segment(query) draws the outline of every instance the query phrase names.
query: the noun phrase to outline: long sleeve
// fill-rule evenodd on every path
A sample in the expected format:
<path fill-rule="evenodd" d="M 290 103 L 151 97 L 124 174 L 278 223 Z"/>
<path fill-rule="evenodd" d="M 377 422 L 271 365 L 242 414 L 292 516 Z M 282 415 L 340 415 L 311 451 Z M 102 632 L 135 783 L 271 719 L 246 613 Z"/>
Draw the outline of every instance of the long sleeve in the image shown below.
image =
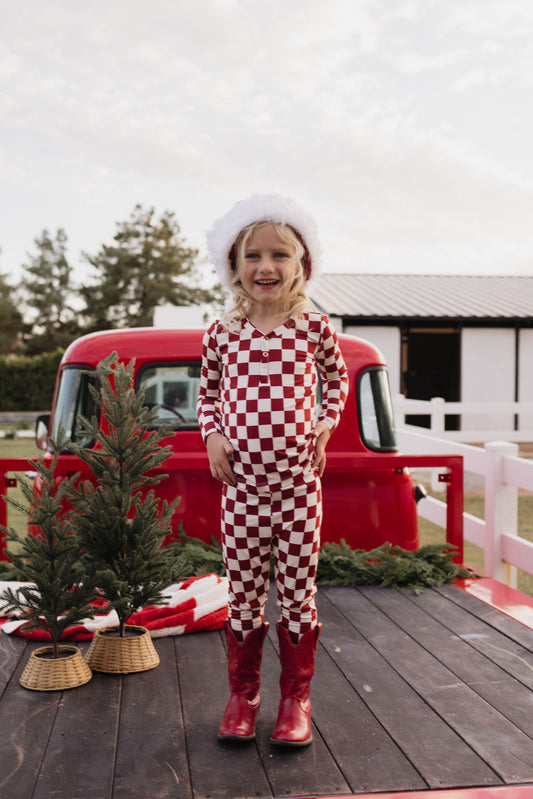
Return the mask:
<path fill-rule="evenodd" d="M 323 317 L 323 324 L 320 342 L 316 355 L 317 364 L 322 378 L 322 403 L 318 421 L 324 421 L 333 432 L 338 423 L 346 401 L 349 386 L 348 373 L 340 348 L 336 332 L 327 318 Z"/>
<path fill-rule="evenodd" d="M 216 337 L 217 323 L 215 322 L 206 332 L 203 339 L 201 377 L 197 405 L 197 413 L 201 432 L 204 442 L 210 433 L 215 432 L 222 433 L 220 409 L 220 385 L 222 365 Z"/>

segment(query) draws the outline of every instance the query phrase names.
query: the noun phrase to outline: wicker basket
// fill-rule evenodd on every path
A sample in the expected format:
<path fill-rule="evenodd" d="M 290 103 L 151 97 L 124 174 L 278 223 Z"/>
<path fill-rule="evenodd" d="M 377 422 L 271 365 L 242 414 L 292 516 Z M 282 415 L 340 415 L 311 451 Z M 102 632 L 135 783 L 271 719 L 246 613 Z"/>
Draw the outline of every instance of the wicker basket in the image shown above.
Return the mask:
<path fill-rule="evenodd" d="M 158 666 L 160 661 L 149 632 L 146 628 L 140 626 L 126 625 L 126 631 L 138 631 L 138 634 L 121 637 L 109 633 L 118 633 L 118 627 L 107 627 L 96 631 L 86 656 L 87 662 L 93 671 L 125 674 L 150 670 Z"/>
<path fill-rule="evenodd" d="M 42 647 L 33 651 L 19 681 L 23 687 L 31 690 L 46 691 L 64 690 L 80 686 L 88 682 L 92 678 L 92 673 L 80 650 L 76 646 L 60 645 L 58 650 L 63 653 L 71 653 L 57 658 L 47 657 L 54 651 L 51 646 Z"/>

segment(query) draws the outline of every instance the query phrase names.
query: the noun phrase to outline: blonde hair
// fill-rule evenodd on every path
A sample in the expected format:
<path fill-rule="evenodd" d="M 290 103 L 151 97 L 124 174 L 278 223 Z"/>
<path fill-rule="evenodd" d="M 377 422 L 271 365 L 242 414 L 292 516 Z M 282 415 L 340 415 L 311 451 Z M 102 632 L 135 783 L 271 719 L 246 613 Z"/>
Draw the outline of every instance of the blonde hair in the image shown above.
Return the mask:
<path fill-rule="evenodd" d="M 307 280 L 303 260 L 305 250 L 301 240 L 291 226 L 267 221 L 258 221 L 244 228 L 238 236 L 232 249 L 235 255 L 232 259 L 233 273 L 231 287 L 233 304 L 224 314 L 221 320 L 226 327 L 230 328 L 249 315 L 254 301 L 242 284 L 240 275 L 243 268 L 246 246 L 255 231 L 267 226 L 272 226 L 281 240 L 294 248 L 295 253 L 292 259 L 295 265 L 295 273 L 288 297 L 287 308 L 281 312 L 279 316 L 288 316 L 298 322 L 302 317 L 305 310 L 313 306 L 306 293 L 306 286 Z"/>

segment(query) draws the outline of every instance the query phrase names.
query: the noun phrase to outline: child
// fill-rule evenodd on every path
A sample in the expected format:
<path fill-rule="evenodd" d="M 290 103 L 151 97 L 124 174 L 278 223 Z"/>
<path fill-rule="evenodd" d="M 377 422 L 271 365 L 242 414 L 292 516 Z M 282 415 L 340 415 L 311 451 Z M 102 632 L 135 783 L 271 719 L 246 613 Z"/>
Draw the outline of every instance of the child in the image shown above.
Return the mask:
<path fill-rule="evenodd" d="M 252 740 L 255 735 L 255 720 L 260 703 L 259 688 L 262 649 L 268 626 L 262 619 L 268 592 L 271 552 L 274 556 L 275 579 L 281 618 L 277 625 L 281 666 L 281 700 L 272 743 L 288 746 L 305 746 L 312 741 L 309 690 L 314 670 L 316 645 L 320 633 L 314 597 L 322 512 L 320 479 L 326 463 L 325 446 L 342 413 L 347 391 L 347 373 L 335 332 L 326 317 L 309 308 L 305 283 L 318 272 L 320 251 L 313 219 L 291 201 L 278 195 L 256 195 L 239 203 L 208 232 L 208 246 L 222 284 L 233 293 L 231 308 L 205 332 L 198 409 L 200 427 L 206 443 L 212 475 L 222 482 L 221 528 L 223 553 L 229 584 L 229 618 L 226 626 L 230 696 L 218 733 L 220 740 Z M 316 420 L 317 366 L 322 377 L 322 406 Z"/>

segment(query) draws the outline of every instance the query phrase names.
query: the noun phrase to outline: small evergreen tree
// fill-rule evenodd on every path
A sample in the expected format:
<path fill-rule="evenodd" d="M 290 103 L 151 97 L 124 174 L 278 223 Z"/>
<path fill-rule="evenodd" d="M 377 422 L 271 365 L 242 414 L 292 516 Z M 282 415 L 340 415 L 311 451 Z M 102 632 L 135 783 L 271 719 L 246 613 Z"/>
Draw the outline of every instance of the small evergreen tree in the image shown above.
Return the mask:
<path fill-rule="evenodd" d="M 50 635 L 54 658 L 59 657 L 59 643 L 66 629 L 84 619 L 94 615 L 94 607 L 89 603 L 94 595 L 91 585 L 81 579 L 78 544 L 74 535 L 74 523 L 71 509 L 65 509 L 66 494 L 71 488 L 75 477 L 58 481 L 54 476 L 58 454 L 64 442 L 57 442 L 56 454 L 48 468 L 42 461 L 30 465 L 38 470 L 38 488 L 21 479 L 22 491 L 28 506 L 9 498 L 10 504 L 28 514 L 29 524 L 36 528 L 36 535 L 29 534 L 22 536 L 12 528 L 1 528 L 9 541 L 18 544 L 18 551 L 9 554 L 21 580 L 31 584 L 17 589 L 7 588 L 3 594 L 6 610 L 20 613 L 22 618 L 28 622 L 31 629 L 43 629 Z"/>
<path fill-rule="evenodd" d="M 118 354 L 114 353 L 97 366 L 100 390 L 90 387 L 104 422 L 104 430 L 100 420 L 80 418 L 80 423 L 87 436 L 95 440 L 95 447 L 88 450 L 72 443 L 68 447 L 90 467 L 96 482 L 82 481 L 69 492 L 69 497 L 77 512 L 77 534 L 84 571 L 118 614 L 120 635 L 124 637 L 126 620 L 142 606 L 160 601 L 162 592 L 172 581 L 172 564 L 171 551 L 161 547 L 163 539 L 171 530 L 171 518 L 179 498 L 170 504 L 156 497 L 152 487 L 168 476 L 154 471 L 170 456 L 171 446 L 161 446 L 161 442 L 171 434 L 169 429 L 147 430 L 157 416 L 157 409 L 143 406 L 144 396 L 134 392 L 133 376 L 134 360 L 127 365 L 118 362 Z"/>

